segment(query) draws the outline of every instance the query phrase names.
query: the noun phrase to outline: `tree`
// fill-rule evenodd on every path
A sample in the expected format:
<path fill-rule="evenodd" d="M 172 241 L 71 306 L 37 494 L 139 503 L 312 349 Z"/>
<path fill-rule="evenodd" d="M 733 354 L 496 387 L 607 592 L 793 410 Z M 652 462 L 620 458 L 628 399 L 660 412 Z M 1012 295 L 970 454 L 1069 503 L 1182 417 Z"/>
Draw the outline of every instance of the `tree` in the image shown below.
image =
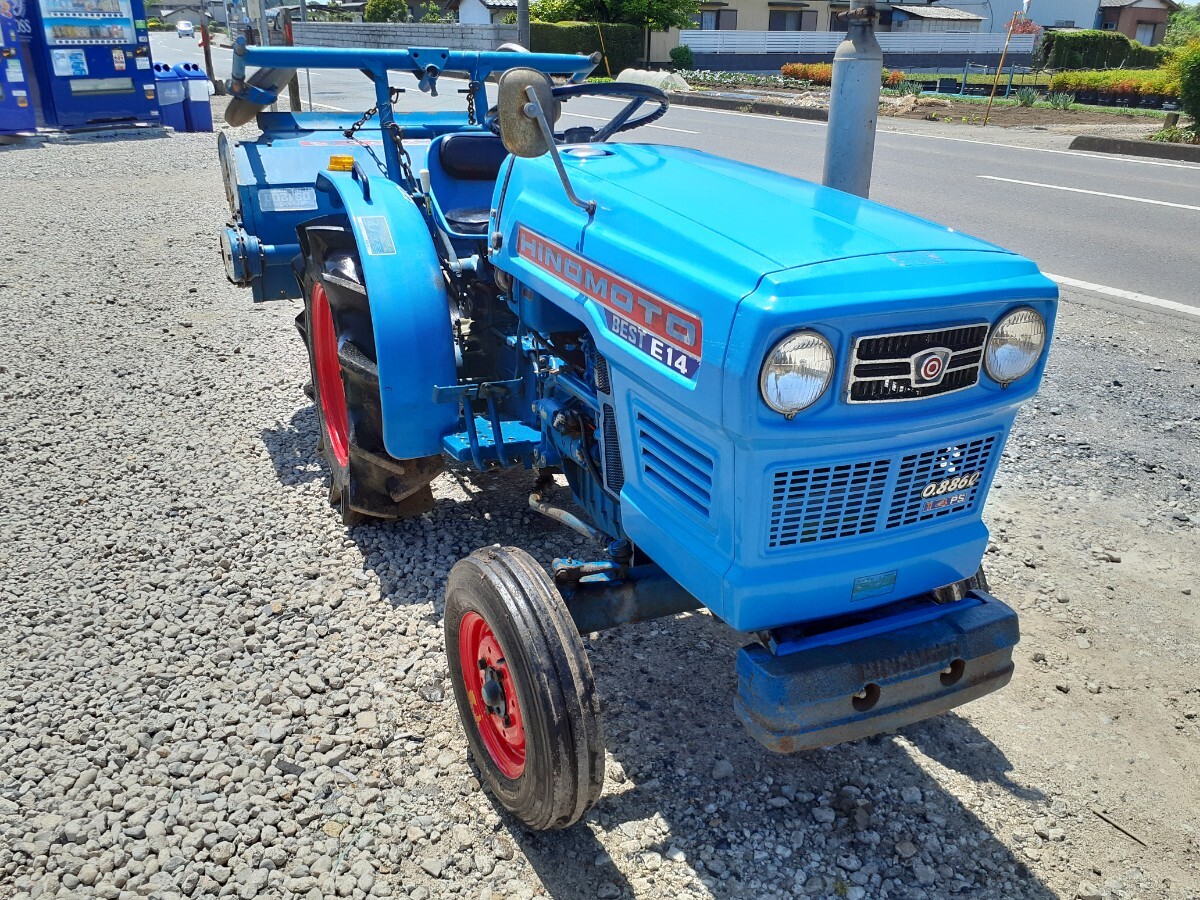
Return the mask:
<path fill-rule="evenodd" d="M 456 21 L 455 15 L 448 11 L 443 10 L 435 0 L 427 0 L 416 9 L 419 16 L 418 21 L 422 23 L 434 24 L 453 23 Z"/>
<path fill-rule="evenodd" d="M 1010 25 L 1012 34 L 1028 34 L 1040 36 L 1044 30 L 1042 26 L 1019 14 L 1015 14 Z"/>
<path fill-rule="evenodd" d="M 553 23 L 576 20 L 579 14 L 574 0 L 532 0 L 530 7 L 530 18 L 535 21 Z"/>
<path fill-rule="evenodd" d="M 364 12 L 364 21 L 369 22 L 407 22 L 411 20 L 410 12 L 406 0 L 368 0 Z"/>
<path fill-rule="evenodd" d="M 684 29 L 694 27 L 694 17 L 698 15 L 700 0 L 535 0 L 531 9 L 532 17 L 544 22 L 577 21 L 616 24 L 628 24 L 657 31 L 664 31 L 674 27 Z"/>
<path fill-rule="evenodd" d="M 1200 40 L 1200 4 L 1192 4 L 1170 14 L 1163 42 L 1164 46 L 1174 49 L 1180 48 L 1194 41 Z"/>

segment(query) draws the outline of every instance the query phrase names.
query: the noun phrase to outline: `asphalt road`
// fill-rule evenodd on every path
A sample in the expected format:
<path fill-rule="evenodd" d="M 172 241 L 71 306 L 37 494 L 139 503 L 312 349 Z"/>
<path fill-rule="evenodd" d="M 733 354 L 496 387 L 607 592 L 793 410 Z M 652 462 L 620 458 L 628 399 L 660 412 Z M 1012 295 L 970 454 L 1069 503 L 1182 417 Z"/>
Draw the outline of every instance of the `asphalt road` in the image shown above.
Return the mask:
<path fill-rule="evenodd" d="M 1025 254 L 1072 288 L 1086 282 L 1100 296 L 1155 305 L 1156 299 L 1200 311 L 1200 260 L 1190 236 L 1200 232 L 1200 165 L 1068 151 L 1069 136 L 1039 134 L 1037 146 L 1019 146 L 1005 130 L 946 125 L 931 134 L 918 122 L 883 120 L 877 138 L 871 198 Z M 634 133 L 637 139 L 697 148 L 811 180 L 820 180 L 826 131 L 823 123 L 676 106 L 659 123 Z M 300 80 L 303 99 L 325 109 L 361 112 L 374 102 L 370 82 L 358 72 L 316 70 Z M 457 108 L 463 101 L 457 90 L 463 84 L 444 78 L 441 96 L 433 98 L 416 90 L 414 79 L 398 75 L 395 83 L 410 87 L 401 102 L 405 109 Z M 156 33 L 151 40 L 156 61 L 202 60 L 196 41 Z M 608 118 L 616 108 L 612 100 L 573 100 L 567 109 L 580 123 Z M 214 64 L 220 77 L 230 72 L 231 50 L 214 47 Z"/>

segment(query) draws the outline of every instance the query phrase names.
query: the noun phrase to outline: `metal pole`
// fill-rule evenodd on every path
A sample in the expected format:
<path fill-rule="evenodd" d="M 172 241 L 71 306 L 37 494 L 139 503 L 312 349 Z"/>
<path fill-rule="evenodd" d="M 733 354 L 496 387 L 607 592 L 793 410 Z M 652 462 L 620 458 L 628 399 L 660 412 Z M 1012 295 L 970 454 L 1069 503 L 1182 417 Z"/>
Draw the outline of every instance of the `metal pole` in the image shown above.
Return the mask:
<path fill-rule="evenodd" d="M 305 69 L 309 108 L 309 112 L 313 112 L 313 107 L 311 81 L 311 70 L 307 68 Z M 299 0 L 301 23 L 307 22 L 307 5 L 306 0 Z"/>
<path fill-rule="evenodd" d="M 205 20 L 205 11 L 200 9 L 200 24 L 203 52 L 207 77 L 213 86 L 214 95 L 223 96 L 225 92 L 223 82 L 216 77 L 213 64 L 211 50 L 211 36 Z"/>
<path fill-rule="evenodd" d="M 517 43 L 526 49 L 530 49 L 529 0 L 518 0 L 517 11 L 518 38 Z"/>
<path fill-rule="evenodd" d="M 291 112 L 302 112 L 302 108 L 299 84 L 297 75 L 293 75 L 292 79 L 288 82 L 289 104 Z M 292 38 L 291 11 L 282 7 L 278 15 L 284 16 L 283 34 L 287 45 L 291 47 L 294 43 Z"/>
<path fill-rule="evenodd" d="M 1009 23 L 1006 39 L 1000 60 L 997 66 L 996 72 L 993 83 L 992 89 L 989 95 L 987 107 L 983 124 L 986 126 L 990 118 L 990 113 L 1001 73 L 1005 60 L 1017 14 L 1015 12 Z"/>
<path fill-rule="evenodd" d="M 883 63 L 882 51 L 874 33 L 875 7 L 870 1 L 867 6 L 849 11 L 847 36 L 837 49 L 834 59 L 823 181 L 824 185 L 866 198 L 869 193 Z"/>

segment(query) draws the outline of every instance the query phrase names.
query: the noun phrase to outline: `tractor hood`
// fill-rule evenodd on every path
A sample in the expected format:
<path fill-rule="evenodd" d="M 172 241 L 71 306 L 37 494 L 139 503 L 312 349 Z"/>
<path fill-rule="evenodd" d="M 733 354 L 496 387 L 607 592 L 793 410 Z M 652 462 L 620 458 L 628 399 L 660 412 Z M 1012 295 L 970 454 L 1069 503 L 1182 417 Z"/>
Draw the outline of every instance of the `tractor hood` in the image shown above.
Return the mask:
<path fill-rule="evenodd" d="M 613 155 L 572 161 L 571 169 L 596 181 L 602 213 L 608 208 L 641 210 L 654 230 L 668 225 L 668 218 L 682 217 L 712 233 L 709 239 L 713 252 L 725 255 L 750 252 L 762 258 L 765 272 L 854 257 L 915 251 L 1000 250 L 995 246 L 907 214 L 803 180 L 685 148 L 647 145 L 616 145 L 603 148 Z"/>
<path fill-rule="evenodd" d="M 786 271 L 803 294 L 805 275 L 856 259 L 858 268 L 877 272 L 884 294 L 891 278 L 914 257 L 937 254 L 945 263 L 949 280 L 984 261 L 1020 260 L 999 248 L 924 220 L 809 182 L 683 148 L 648 145 L 585 144 L 562 147 L 562 158 L 577 195 L 597 205 L 592 217 L 569 203 L 550 157 L 513 160 L 511 171 L 501 175 L 493 201 L 501 245 L 492 262 L 588 325 L 616 374 L 648 386 L 712 424 L 720 426 L 722 369 L 740 303 Z M 847 291 L 834 317 L 888 300 L 877 294 L 866 302 Z M 958 282 L 978 283 L 964 276 Z"/>

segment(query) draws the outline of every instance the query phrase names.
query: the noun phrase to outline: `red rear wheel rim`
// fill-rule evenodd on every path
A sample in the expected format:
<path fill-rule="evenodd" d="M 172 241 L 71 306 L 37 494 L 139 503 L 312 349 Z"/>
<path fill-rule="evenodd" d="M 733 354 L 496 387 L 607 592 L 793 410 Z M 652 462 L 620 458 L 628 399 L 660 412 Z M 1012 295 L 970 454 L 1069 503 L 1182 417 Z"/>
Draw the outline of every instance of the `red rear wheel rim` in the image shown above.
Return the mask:
<path fill-rule="evenodd" d="M 511 672 L 499 643 L 487 622 L 478 613 L 468 612 L 460 623 L 458 644 L 460 663 L 468 699 L 477 729 L 494 763 L 507 778 L 517 779 L 524 773 L 526 754 L 526 742 L 523 718 Z M 498 700 L 496 684 L 502 689 L 502 707 L 488 705 L 487 699 Z"/>
<path fill-rule="evenodd" d="M 323 285 L 318 283 L 313 287 L 312 306 L 313 349 L 320 402 L 329 446 L 338 463 L 344 467 L 348 465 L 348 413 L 338 354 L 338 343 L 327 295 Z"/>

